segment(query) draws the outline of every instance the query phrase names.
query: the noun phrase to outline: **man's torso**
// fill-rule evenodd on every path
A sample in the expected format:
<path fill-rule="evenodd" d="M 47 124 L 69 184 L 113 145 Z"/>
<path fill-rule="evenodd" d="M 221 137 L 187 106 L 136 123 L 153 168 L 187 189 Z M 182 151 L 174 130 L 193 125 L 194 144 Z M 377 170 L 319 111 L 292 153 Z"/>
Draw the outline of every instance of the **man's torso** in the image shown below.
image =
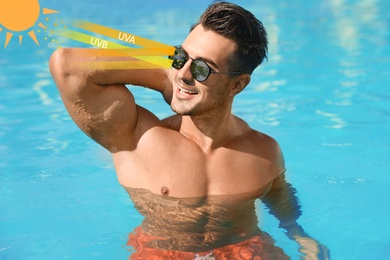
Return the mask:
<path fill-rule="evenodd" d="M 180 129 L 161 123 L 162 124 L 149 126 L 142 130 L 142 134 L 134 148 L 116 153 L 113 156 L 119 182 L 124 186 L 135 188 L 144 188 L 154 193 L 183 198 L 200 197 L 211 195 L 226 195 L 246 193 L 256 191 L 266 192 L 271 184 L 273 179 L 284 170 L 283 161 L 277 143 L 270 137 L 248 128 L 241 134 L 219 146 L 205 152 L 192 140 L 180 133 Z"/>

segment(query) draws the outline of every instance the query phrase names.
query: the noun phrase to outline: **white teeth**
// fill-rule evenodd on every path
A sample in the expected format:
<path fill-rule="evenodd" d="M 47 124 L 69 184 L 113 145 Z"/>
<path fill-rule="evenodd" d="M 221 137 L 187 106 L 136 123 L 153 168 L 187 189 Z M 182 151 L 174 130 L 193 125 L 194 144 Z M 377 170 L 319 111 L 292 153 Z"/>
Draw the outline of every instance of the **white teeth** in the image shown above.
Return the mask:
<path fill-rule="evenodd" d="M 193 95 L 198 93 L 195 91 L 187 90 L 180 87 L 179 88 L 180 92 L 184 94 L 188 94 Z"/>

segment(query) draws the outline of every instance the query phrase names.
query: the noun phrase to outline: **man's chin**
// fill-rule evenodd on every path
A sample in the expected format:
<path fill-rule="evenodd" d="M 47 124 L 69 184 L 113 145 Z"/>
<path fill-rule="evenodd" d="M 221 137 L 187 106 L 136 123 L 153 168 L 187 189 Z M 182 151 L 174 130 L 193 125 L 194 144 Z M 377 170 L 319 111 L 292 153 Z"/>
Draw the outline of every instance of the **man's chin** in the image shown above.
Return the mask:
<path fill-rule="evenodd" d="M 190 116 L 194 115 L 194 111 L 191 109 L 186 108 L 182 107 L 178 108 L 174 106 L 171 106 L 172 111 L 179 115 L 184 116 Z"/>
<path fill-rule="evenodd" d="M 189 109 L 185 107 L 181 104 L 177 104 L 176 102 L 172 102 L 171 105 L 171 107 L 172 111 L 179 115 L 188 115 Z"/>
<path fill-rule="evenodd" d="M 174 109 L 172 107 L 172 111 L 176 113 L 177 115 L 186 116 L 190 116 L 193 114 L 189 111 L 186 111 Z"/>

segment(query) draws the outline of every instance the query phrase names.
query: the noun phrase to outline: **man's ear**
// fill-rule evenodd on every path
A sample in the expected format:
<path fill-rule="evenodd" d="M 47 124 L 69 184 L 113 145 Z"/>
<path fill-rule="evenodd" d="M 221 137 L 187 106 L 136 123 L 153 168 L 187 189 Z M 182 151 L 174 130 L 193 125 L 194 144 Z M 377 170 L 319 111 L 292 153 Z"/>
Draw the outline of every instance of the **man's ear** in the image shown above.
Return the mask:
<path fill-rule="evenodd" d="M 235 78 L 233 82 L 233 86 L 231 90 L 231 95 L 233 96 L 239 93 L 250 83 L 251 77 L 249 74 L 242 74 Z"/>

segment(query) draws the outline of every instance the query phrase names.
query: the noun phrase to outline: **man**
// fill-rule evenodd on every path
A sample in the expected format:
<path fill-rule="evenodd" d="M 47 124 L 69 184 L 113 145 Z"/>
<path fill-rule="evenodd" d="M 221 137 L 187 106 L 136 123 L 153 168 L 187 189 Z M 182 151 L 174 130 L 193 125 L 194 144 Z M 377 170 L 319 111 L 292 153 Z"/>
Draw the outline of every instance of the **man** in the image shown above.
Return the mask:
<path fill-rule="evenodd" d="M 281 151 L 276 141 L 267 135 L 251 129 L 244 121 L 231 113 L 234 97 L 249 84 L 253 70 L 266 58 L 267 48 L 266 32 L 262 24 L 248 11 L 234 4 L 223 2 L 211 4 L 192 29 L 187 38 L 171 57 L 173 64 L 173 69 L 126 70 L 80 69 L 79 61 L 107 61 L 124 59 L 97 55 L 89 49 L 60 49 L 55 52 L 50 61 L 50 67 L 64 103 L 74 121 L 85 133 L 112 153 L 119 182 L 127 189 L 136 207 L 145 217 L 144 223 L 131 234 L 129 242 L 136 250 L 131 258 L 136 259 L 224 259 L 283 259 L 287 257 L 282 250 L 274 246 L 272 239 L 258 229 L 254 201 L 268 193 L 264 198 L 272 213 L 281 219 L 288 235 L 301 245 L 301 251 L 316 257 L 326 250 L 313 239 L 309 238 L 296 222 L 300 208 L 286 207 L 284 203 L 295 199 L 284 179 L 285 166 Z M 160 92 L 176 114 L 162 120 L 143 107 L 137 105 L 133 96 L 125 84 L 140 85 Z M 308 245 L 315 249 L 310 251 Z"/>

